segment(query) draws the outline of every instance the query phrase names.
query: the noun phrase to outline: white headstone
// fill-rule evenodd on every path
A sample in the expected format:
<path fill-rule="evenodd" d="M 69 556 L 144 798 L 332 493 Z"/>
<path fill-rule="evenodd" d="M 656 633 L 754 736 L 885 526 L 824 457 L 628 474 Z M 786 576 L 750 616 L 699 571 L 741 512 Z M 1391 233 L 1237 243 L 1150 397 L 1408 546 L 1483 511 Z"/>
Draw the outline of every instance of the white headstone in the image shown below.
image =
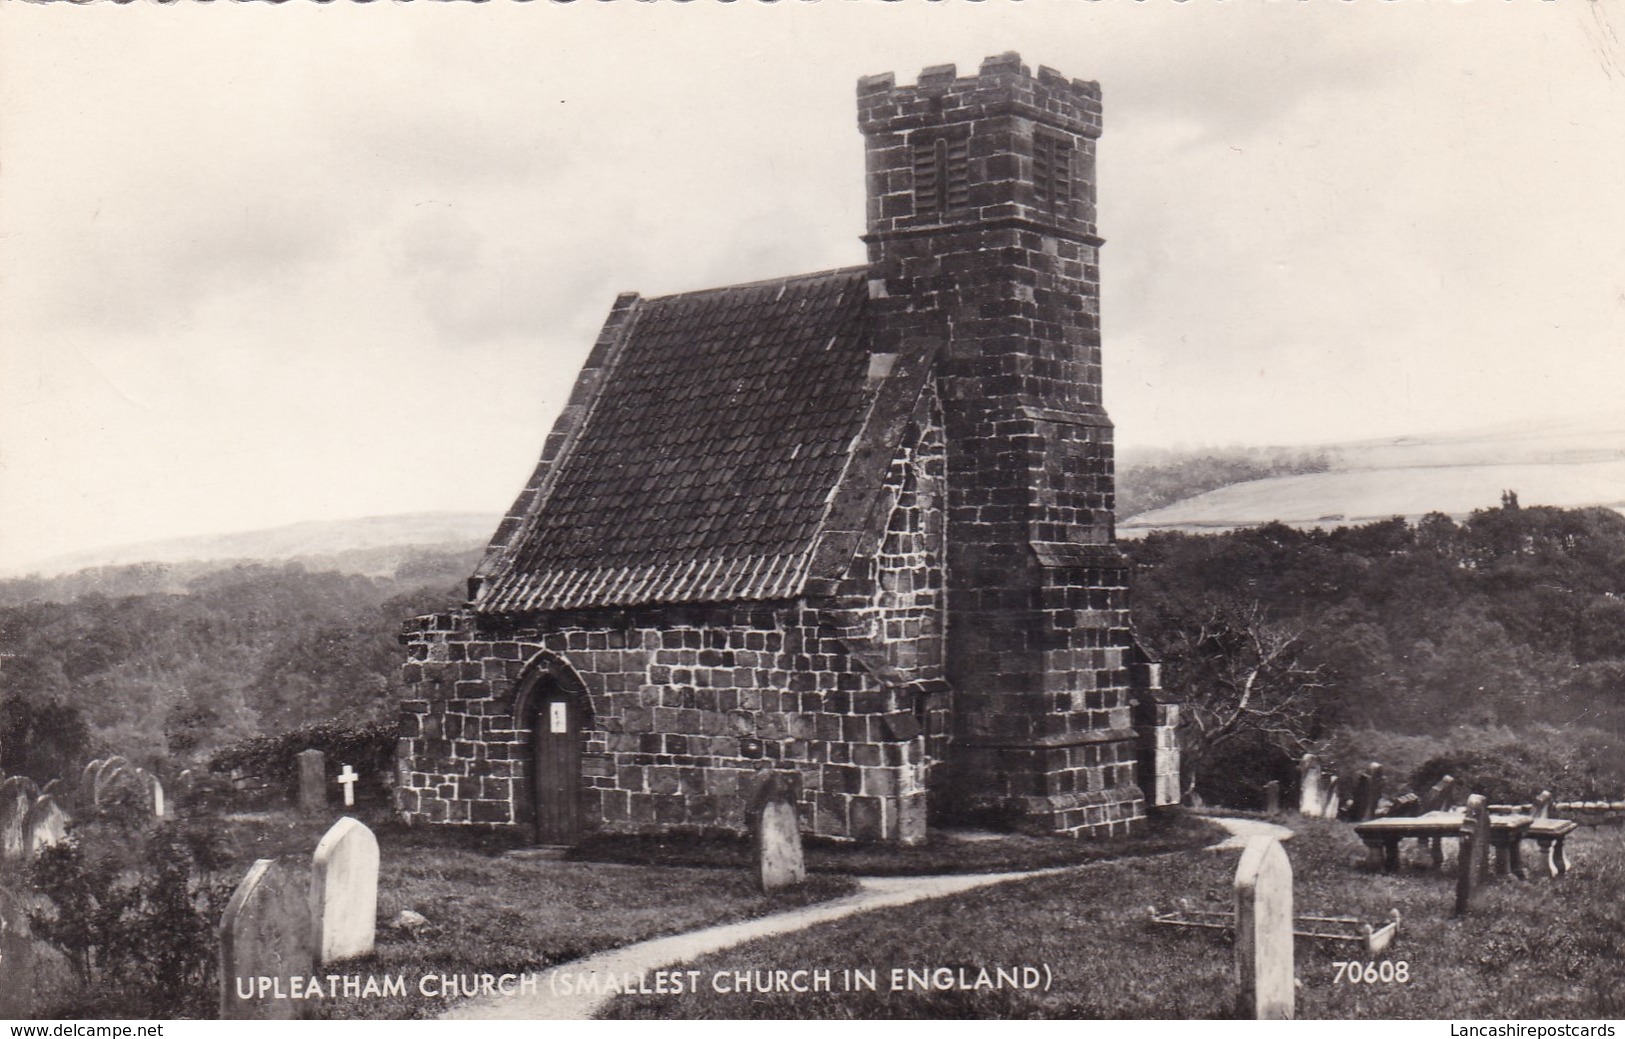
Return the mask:
<path fill-rule="evenodd" d="M 273 859 L 256 860 L 234 893 L 223 916 L 220 931 L 220 1018 L 290 1020 L 300 1016 L 302 1003 L 289 997 L 291 977 L 309 978 L 314 968 L 310 935 L 310 918 L 306 878 Z M 281 984 L 262 990 L 258 982 L 262 977 Z"/>
<path fill-rule="evenodd" d="M 369 954 L 374 948 L 376 925 L 378 876 L 380 859 L 378 843 L 370 830 L 356 819 L 345 816 L 334 824 L 322 838 L 314 854 L 309 895 L 314 951 L 318 965 Z"/>
<path fill-rule="evenodd" d="M 1327 785 L 1325 791 L 1324 800 L 1320 814 L 1320 818 L 1335 820 L 1338 816 L 1340 793 L 1339 781 L 1337 777 L 1333 777 Z"/>
<path fill-rule="evenodd" d="M 1321 767 L 1315 754 L 1306 754 L 1301 763 L 1302 780 L 1300 792 L 1300 815 L 1320 817 L 1324 798 L 1321 787 Z"/>
<path fill-rule="evenodd" d="M 1278 839 L 1258 836 L 1249 841 L 1243 853 L 1235 878 L 1236 932 L 1234 950 L 1234 968 L 1238 991 L 1237 1011 L 1242 1017 L 1261 1020 L 1293 1020 L 1295 1003 L 1294 980 L 1293 888 L 1291 865 Z"/>
<path fill-rule="evenodd" d="M 11 777 L 0 783 L 0 859 L 11 860 L 21 860 L 26 854 L 24 821 L 34 801 L 24 782 L 24 777 Z"/>
<path fill-rule="evenodd" d="M 56 844 L 66 838 L 68 817 L 51 795 L 42 795 L 28 811 L 23 824 L 24 854 L 31 859 L 45 848 Z"/>
<path fill-rule="evenodd" d="M 756 850 L 760 886 L 764 892 L 771 893 L 800 885 L 805 881 L 806 871 L 799 823 L 794 803 L 786 797 L 769 795 L 756 817 Z"/>

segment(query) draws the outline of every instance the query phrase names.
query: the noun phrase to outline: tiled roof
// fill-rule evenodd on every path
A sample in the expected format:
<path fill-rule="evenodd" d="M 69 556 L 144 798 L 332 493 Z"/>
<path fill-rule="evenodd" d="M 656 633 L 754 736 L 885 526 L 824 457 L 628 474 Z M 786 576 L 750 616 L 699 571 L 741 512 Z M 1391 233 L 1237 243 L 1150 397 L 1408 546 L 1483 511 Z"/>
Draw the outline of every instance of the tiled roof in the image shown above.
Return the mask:
<path fill-rule="evenodd" d="M 871 400 L 864 267 L 634 302 L 610 317 L 620 341 L 611 344 L 601 372 L 584 373 L 576 391 L 581 413 L 554 433 L 563 446 L 521 502 L 526 513 L 495 541 L 474 606 L 485 613 L 652 603 L 780 599 L 801 594 L 825 517 Z"/>

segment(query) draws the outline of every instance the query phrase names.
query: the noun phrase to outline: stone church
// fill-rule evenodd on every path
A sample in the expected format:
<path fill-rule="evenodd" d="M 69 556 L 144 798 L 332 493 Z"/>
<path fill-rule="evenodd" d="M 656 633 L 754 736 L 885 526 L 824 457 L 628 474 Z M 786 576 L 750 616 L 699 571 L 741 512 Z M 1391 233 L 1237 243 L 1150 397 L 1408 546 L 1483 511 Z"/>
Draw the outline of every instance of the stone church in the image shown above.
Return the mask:
<path fill-rule="evenodd" d="M 700 291 L 616 300 L 529 482 L 497 529 L 461 609 L 409 623 L 397 798 L 406 821 L 524 828 L 541 844 L 570 844 L 589 832 L 743 832 L 755 792 L 773 775 L 794 792 L 805 833 L 837 839 L 915 843 L 939 820 L 1081 836 L 1121 833 L 1178 794 L 1177 709 L 1159 697 L 1157 666 L 1137 645 L 1130 627 L 1126 563 L 1115 544 L 1112 427 L 1102 406 L 1095 142 L 1101 131 L 1100 88 L 1007 55 L 987 59 L 973 77 L 935 66 L 904 87 L 888 74 L 860 80 L 857 102 L 867 161 L 867 265 Z"/>

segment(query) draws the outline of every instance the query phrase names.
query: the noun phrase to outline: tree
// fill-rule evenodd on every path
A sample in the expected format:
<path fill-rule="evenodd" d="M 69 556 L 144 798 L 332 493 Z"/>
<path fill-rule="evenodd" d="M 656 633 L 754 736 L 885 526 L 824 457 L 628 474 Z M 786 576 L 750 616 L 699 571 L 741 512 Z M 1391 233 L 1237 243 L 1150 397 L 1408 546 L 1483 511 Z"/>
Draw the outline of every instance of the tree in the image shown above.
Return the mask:
<path fill-rule="evenodd" d="M 1163 650 L 1166 685 L 1182 706 L 1181 743 L 1187 793 L 1203 785 L 1211 796 L 1234 803 L 1234 792 L 1218 786 L 1253 789 L 1287 767 L 1309 747 L 1317 732 L 1322 682 L 1321 667 L 1305 663 L 1301 629 L 1268 621 L 1258 603 L 1213 602 L 1192 622 L 1169 629 Z"/>

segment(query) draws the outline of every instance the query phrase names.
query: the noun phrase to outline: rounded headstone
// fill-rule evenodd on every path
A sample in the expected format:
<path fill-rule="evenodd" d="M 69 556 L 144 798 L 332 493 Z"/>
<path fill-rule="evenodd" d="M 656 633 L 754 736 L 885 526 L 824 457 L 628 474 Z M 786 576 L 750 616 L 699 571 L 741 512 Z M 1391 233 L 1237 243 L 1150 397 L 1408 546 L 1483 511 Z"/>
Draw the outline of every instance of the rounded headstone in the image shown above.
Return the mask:
<path fill-rule="evenodd" d="M 24 853 L 30 858 L 37 856 L 40 851 L 58 843 L 66 837 L 68 816 L 49 794 L 43 794 L 35 802 L 24 819 L 23 827 Z"/>
<path fill-rule="evenodd" d="M 289 978 L 307 976 L 314 970 L 306 878 L 276 860 L 262 859 L 255 862 L 236 889 L 223 916 L 220 932 L 220 1018 L 290 1020 L 300 1016 L 301 1004 L 289 997 Z M 261 988 L 260 979 L 280 980 L 280 988 Z"/>
<path fill-rule="evenodd" d="M 11 860 L 21 860 L 26 854 L 24 827 L 25 818 L 34 801 L 30 795 L 23 777 L 12 777 L 0 783 L 0 859 Z"/>
<path fill-rule="evenodd" d="M 314 853 L 309 895 L 314 951 L 318 965 L 369 954 L 373 951 L 376 933 L 377 891 L 380 856 L 376 838 L 366 825 L 347 815 L 334 824 L 323 837 Z"/>

